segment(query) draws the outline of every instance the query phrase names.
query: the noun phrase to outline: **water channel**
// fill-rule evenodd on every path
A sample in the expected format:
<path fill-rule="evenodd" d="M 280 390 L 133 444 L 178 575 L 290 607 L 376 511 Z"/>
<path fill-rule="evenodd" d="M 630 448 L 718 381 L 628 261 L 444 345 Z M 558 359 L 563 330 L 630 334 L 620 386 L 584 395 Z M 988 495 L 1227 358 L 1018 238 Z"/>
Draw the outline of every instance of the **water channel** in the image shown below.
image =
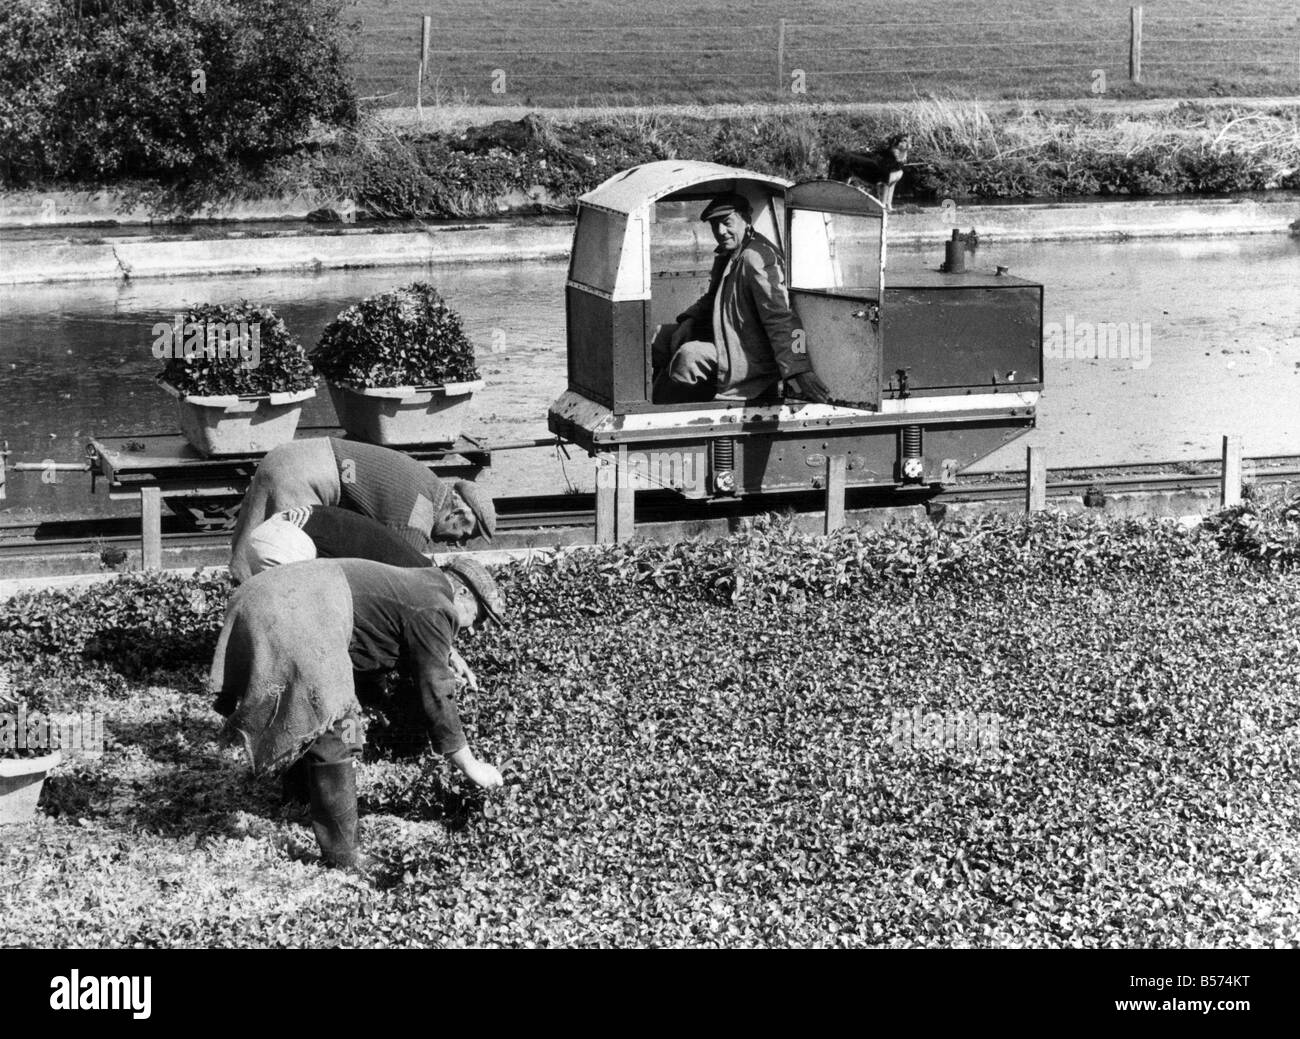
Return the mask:
<path fill-rule="evenodd" d="M 980 470 L 1020 467 L 1026 443 L 1045 445 L 1050 468 L 1211 458 L 1217 454 L 1222 433 L 1241 433 L 1247 456 L 1300 454 L 1300 238 L 1274 235 L 1212 239 L 1002 244 L 980 248 L 968 262 L 978 269 L 1005 264 L 1013 274 L 1045 283 L 1044 325 L 1086 343 L 1085 326 L 1127 326 L 1136 338 L 1123 357 L 1101 340 L 1100 357 L 1049 337 L 1045 392 L 1036 431 L 981 463 Z M 151 355 L 152 325 L 169 320 L 188 304 L 248 298 L 273 305 L 310 350 L 324 325 L 352 301 L 417 278 L 431 280 L 462 315 L 487 383 L 466 430 L 491 445 L 546 435 L 546 408 L 565 389 L 564 262 L 517 263 L 117 282 L 68 283 L 0 289 L 0 438 L 8 441 L 14 461 L 80 461 L 86 440 L 95 435 L 171 432 L 177 428 L 173 402 L 152 380 L 162 365 Z M 91 494 L 89 475 L 63 472 L 53 484 L 33 473 L 10 473 L 7 501 L 0 502 L 0 524 L 58 515 L 103 516 L 133 511 L 134 506 Z M 594 469 L 577 451 L 566 461 L 548 448 L 502 453 L 485 480 L 495 495 L 560 492 L 569 484 L 590 491 Z M 890 268 L 938 265 L 938 250 L 893 246 Z M 303 426 L 329 426 L 335 419 L 324 386 L 304 412 Z"/>

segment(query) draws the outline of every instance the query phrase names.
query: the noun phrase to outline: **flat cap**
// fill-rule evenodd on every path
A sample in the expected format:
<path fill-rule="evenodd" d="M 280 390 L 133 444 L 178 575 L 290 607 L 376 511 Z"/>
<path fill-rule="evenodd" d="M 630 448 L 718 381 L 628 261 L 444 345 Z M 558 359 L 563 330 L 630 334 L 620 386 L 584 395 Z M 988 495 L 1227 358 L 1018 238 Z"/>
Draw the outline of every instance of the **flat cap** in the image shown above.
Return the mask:
<path fill-rule="evenodd" d="M 470 556 L 463 554 L 454 554 L 441 564 L 441 569 L 448 574 L 453 574 L 468 587 L 482 606 L 490 619 L 501 624 L 505 615 L 505 606 L 504 599 L 497 584 L 485 568 Z"/>
<path fill-rule="evenodd" d="M 724 217 L 737 210 L 747 217 L 751 211 L 750 203 L 744 196 L 736 193 L 725 193 L 713 198 L 702 213 L 700 219 L 706 221 Z"/>
<path fill-rule="evenodd" d="M 496 515 L 492 498 L 473 482 L 461 480 L 454 483 L 454 489 L 476 517 L 478 528 L 486 539 L 491 540 L 495 533 L 496 525 Z"/>

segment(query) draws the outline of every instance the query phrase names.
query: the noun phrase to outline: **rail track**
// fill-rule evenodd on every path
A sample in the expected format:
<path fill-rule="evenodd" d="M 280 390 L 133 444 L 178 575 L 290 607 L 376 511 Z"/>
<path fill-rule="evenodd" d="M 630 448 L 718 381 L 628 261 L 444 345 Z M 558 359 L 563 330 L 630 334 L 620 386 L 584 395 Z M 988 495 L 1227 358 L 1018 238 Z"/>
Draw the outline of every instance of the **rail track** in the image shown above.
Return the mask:
<path fill-rule="evenodd" d="M 136 547 L 140 539 L 139 518 L 126 516 L 103 519 L 76 519 L 0 525 L 0 560 L 44 556 L 72 555 Z M 1161 494 L 1211 489 L 1221 481 L 1217 463 L 1191 463 L 1205 471 L 1168 471 L 1173 466 L 1159 463 L 1105 468 L 1094 471 L 1062 470 L 1048 472 L 1048 498 L 1076 497 L 1087 494 Z M 754 516 L 773 511 L 818 512 L 824 507 L 820 491 L 751 496 L 723 501 L 693 502 L 668 492 L 649 490 L 637 494 L 636 523 L 682 522 Z M 1026 484 L 1013 473 L 1006 477 L 967 478 L 941 489 L 931 487 L 848 490 L 846 505 L 850 512 L 921 505 L 931 510 L 951 504 L 1018 500 L 1025 498 Z M 516 533 L 562 528 L 593 528 L 595 524 L 595 497 L 589 493 L 567 494 L 496 499 L 499 532 Z M 163 542 L 166 549 L 211 548 L 229 538 L 229 528 L 194 529 L 194 523 L 181 516 L 164 517 Z M 1300 457 L 1252 459 L 1252 481 L 1261 484 L 1300 482 Z"/>

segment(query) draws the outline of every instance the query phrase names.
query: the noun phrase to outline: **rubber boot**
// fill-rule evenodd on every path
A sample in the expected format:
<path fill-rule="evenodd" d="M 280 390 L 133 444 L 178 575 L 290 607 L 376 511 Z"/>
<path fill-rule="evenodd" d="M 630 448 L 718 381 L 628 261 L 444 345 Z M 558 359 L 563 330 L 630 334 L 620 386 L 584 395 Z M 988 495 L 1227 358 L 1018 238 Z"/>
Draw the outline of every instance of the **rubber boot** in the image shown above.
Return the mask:
<path fill-rule="evenodd" d="M 365 869 L 369 861 L 359 850 L 357 843 L 358 816 L 354 764 L 351 760 L 339 763 L 309 763 L 310 817 L 325 863 L 348 868 Z"/>
<path fill-rule="evenodd" d="M 300 758 L 285 771 L 281 780 L 281 803 L 286 806 L 307 805 L 310 799 L 309 784 L 309 774 L 310 762 L 304 758 Z"/>

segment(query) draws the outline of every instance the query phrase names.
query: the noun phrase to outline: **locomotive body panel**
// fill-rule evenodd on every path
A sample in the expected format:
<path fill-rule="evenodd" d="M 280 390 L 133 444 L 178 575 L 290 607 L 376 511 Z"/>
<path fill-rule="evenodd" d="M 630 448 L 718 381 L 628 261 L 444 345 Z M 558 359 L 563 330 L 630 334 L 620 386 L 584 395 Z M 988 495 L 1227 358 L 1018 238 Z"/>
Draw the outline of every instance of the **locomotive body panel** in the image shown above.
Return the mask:
<path fill-rule="evenodd" d="M 828 457 L 843 456 L 847 487 L 945 482 L 1032 427 L 1043 382 L 1042 285 L 993 272 L 890 271 L 886 274 L 888 209 L 867 193 L 839 182 L 819 181 L 796 185 L 763 174 L 682 160 L 646 164 L 614 177 L 581 199 L 566 299 L 569 386 L 547 415 L 551 431 L 607 461 L 613 456 L 639 487 L 666 487 L 693 499 L 808 489 L 826 479 Z M 654 376 L 669 360 L 678 316 L 707 291 L 715 252 L 698 214 L 706 200 L 721 192 L 741 193 L 752 203 L 754 226 L 786 256 L 790 304 L 802 325 L 799 341 L 831 395 L 828 404 L 772 398 L 664 405 L 652 402 Z"/>
<path fill-rule="evenodd" d="M 879 410 L 881 395 L 883 352 L 879 322 L 872 317 L 878 313 L 877 301 L 867 296 L 811 290 L 790 290 L 791 305 L 803 326 L 808 354 L 814 370 L 828 388 L 835 402 L 871 410 Z"/>
<path fill-rule="evenodd" d="M 570 387 L 607 406 L 621 410 L 627 406 L 646 402 L 649 384 L 648 361 L 644 347 L 647 300 L 613 301 L 571 284 L 566 289 L 566 318 L 568 346 L 568 380 Z"/>
<path fill-rule="evenodd" d="M 564 394 L 550 413 L 550 429 L 559 436 L 599 455 L 624 447 L 631 453 L 633 470 L 652 474 L 641 486 L 673 489 L 691 498 L 710 497 L 716 492 L 719 444 L 724 442 L 735 477 L 734 495 L 817 489 L 823 476 L 827 455 L 846 455 L 848 487 L 891 486 L 902 481 L 898 469 L 900 429 L 918 427 L 924 465 L 919 482 L 947 483 L 958 473 L 1033 427 L 1037 393 L 1023 392 L 945 398 L 929 397 L 885 402 L 880 413 L 827 405 L 708 406 L 694 412 L 617 414 L 575 393 Z"/>
<path fill-rule="evenodd" d="M 1042 286 L 1022 279 L 971 272 L 954 274 L 920 270 L 893 272 L 886 285 L 883 315 L 885 347 L 883 364 L 886 396 L 897 397 L 902 393 L 942 394 L 1042 388 Z M 899 370 L 907 371 L 905 387 Z"/>

